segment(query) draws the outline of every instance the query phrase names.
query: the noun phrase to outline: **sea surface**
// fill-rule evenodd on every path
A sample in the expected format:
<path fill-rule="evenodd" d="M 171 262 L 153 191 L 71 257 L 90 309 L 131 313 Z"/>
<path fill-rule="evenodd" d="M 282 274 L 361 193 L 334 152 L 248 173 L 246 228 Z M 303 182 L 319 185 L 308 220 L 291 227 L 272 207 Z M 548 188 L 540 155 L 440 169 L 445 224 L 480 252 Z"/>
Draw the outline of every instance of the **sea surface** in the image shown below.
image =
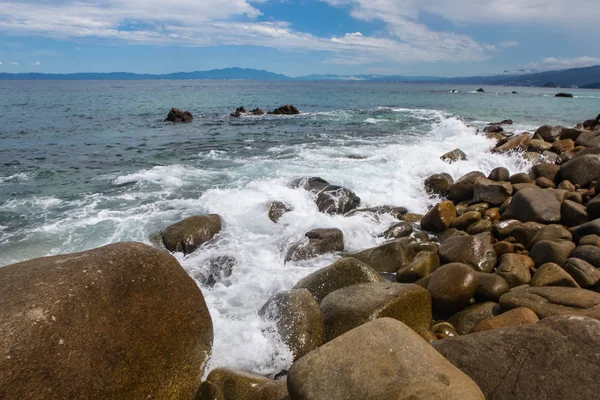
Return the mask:
<path fill-rule="evenodd" d="M 215 339 L 210 368 L 228 366 L 270 375 L 290 367 L 291 353 L 269 329 L 272 323 L 261 321 L 256 312 L 275 292 L 291 288 L 299 279 L 336 260 L 336 255 L 326 255 L 309 261 L 284 263 L 284 248 L 314 228 L 338 227 L 343 231 L 347 250 L 357 251 L 383 243 L 379 236 L 394 220 L 390 215 L 374 220 L 363 214 L 348 218 L 320 214 L 309 192 L 289 188 L 291 179 L 314 175 L 356 191 L 365 206 L 391 205 L 407 207 L 410 212 L 424 213 L 435 200 L 424 195 L 423 180 L 433 173 L 446 172 L 456 178 L 475 169 L 487 173 L 496 166 L 505 166 L 513 173 L 527 171 L 529 166 L 519 157 L 486 154 L 495 143 L 475 131 L 488 123 L 510 118 L 516 123 L 507 129 L 517 132 L 531 131 L 544 123 L 573 126 L 600 113 L 600 90 L 571 90 L 574 99 L 553 98 L 558 89 L 485 87 L 487 93 L 476 93 L 476 86 L 342 82 L 164 81 L 58 81 L 0 81 L 0 266 L 38 257 L 85 250 L 120 241 L 150 242 L 151 235 L 188 216 L 215 212 L 223 217 L 224 229 L 214 242 L 189 256 L 175 255 L 191 276 L 198 279 L 206 270 L 211 256 L 233 256 L 238 261 L 230 278 L 212 288 L 202 288 L 214 322 Z M 302 115 L 232 118 L 228 115 L 238 107 L 270 109 L 292 103 L 302 111 Z M 276 225 L 267 218 L 266 203 L 273 200 L 284 201 L 295 208 Z M 188 125 L 162 122 L 172 106 L 193 112 L 194 121 Z M 468 160 L 449 165 L 439 160 L 440 155 L 459 147 L 467 154 Z"/>

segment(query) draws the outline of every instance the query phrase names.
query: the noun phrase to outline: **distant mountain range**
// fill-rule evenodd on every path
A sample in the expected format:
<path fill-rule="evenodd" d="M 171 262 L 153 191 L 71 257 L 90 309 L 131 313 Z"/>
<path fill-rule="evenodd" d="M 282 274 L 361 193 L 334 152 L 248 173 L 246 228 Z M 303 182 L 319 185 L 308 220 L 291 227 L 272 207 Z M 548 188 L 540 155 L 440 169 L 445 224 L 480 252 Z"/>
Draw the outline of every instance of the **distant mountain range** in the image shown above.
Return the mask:
<path fill-rule="evenodd" d="M 449 78 L 428 76 L 355 75 L 351 76 L 337 75 L 311 75 L 293 78 L 282 74 L 278 74 L 263 70 L 236 68 L 229 68 L 206 71 L 184 72 L 165 74 L 140 74 L 120 72 L 110 73 L 82 73 L 60 74 L 24 73 L 18 74 L 0 73 L 0 80 L 251 80 L 274 81 L 356 81 L 379 82 L 398 82 L 489 85 L 520 86 L 600 88 L 600 66 L 542 72 L 521 75 L 513 74 Z"/>

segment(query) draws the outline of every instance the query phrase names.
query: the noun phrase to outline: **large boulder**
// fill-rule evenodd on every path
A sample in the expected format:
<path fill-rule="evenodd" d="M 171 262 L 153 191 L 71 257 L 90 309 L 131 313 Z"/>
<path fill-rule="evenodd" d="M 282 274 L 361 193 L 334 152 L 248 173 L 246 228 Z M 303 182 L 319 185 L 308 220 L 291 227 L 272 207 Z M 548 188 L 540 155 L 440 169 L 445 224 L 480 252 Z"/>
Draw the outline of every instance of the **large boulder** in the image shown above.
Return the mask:
<path fill-rule="evenodd" d="M 200 290 L 171 254 L 138 243 L 121 243 L 79 253 L 36 259 L 0 268 L 0 388 L 0 398 L 7 399 L 146 399 L 192 398 L 199 385 L 211 351 L 213 335 L 211 318 Z"/>
<path fill-rule="evenodd" d="M 421 221 L 421 227 L 425 230 L 435 232 L 440 232 L 444 231 L 450 227 L 452 223 L 456 218 L 456 209 L 454 205 L 451 201 L 445 201 L 436 205 L 425 215 Z"/>
<path fill-rule="evenodd" d="M 179 123 L 181 122 L 188 123 L 193 121 L 193 117 L 191 113 L 188 111 L 182 111 L 176 108 L 172 108 L 164 122 L 170 122 Z"/>
<path fill-rule="evenodd" d="M 348 257 L 342 259 L 327 267 L 314 272 L 298 282 L 293 289 L 308 289 L 319 303 L 330 293 L 344 287 L 361 283 L 383 281 L 383 278 L 372 268 L 366 264 L 353 258 Z"/>
<path fill-rule="evenodd" d="M 393 273 L 409 264 L 414 257 L 414 251 L 408 246 L 410 239 L 406 238 L 402 238 L 387 243 L 377 247 L 368 249 L 357 253 L 350 254 L 349 256 L 365 263 L 374 269 L 379 272 L 386 272 Z"/>
<path fill-rule="evenodd" d="M 485 175 L 481 172 L 477 171 L 473 171 L 463 176 L 457 181 L 449 187 L 449 198 L 455 202 L 468 201 L 472 200 L 474 193 L 474 185 L 476 180 L 481 177 L 485 178 Z"/>
<path fill-rule="evenodd" d="M 271 380 L 264 376 L 244 371 L 240 371 L 227 368 L 218 368 L 210 372 L 207 378 L 200 387 L 194 400 L 285 400 L 287 395 L 287 389 L 285 381 L 277 381 Z"/>
<path fill-rule="evenodd" d="M 221 218 L 215 214 L 203 215 L 190 217 L 170 226 L 161 232 L 162 241 L 167 250 L 174 252 L 182 252 L 186 254 L 192 253 L 202 245 L 213 239 L 221 230 Z"/>
<path fill-rule="evenodd" d="M 503 309 L 512 309 L 520 307 L 526 307 L 531 309 L 537 314 L 539 318 L 545 318 L 559 314 L 569 314 L 586 316 L 600 320 L 600 294 L 589 290 L 574 288 L 554 286 L 547 286 L 545 287 L 530 287 L 512 291 L 503 295 L 500 299 L 500 303 Z"/>
<path fill-rule="evenodd" d="M 445 173 L 431 175 L 424 182 L 424 186 L 426 191 L 429 195 L 443 197 L 448 197 L 449 193 L 450 186 L 454 184 L 454 180 L 449 174 Z"/>
<path fill-rule="evenodd" d="M 468 377 L 453 366 L 414 331 L 399 321 L 389 318 L 382 318 L 368 323 L 352 330 L 328 343 L 294 363 L 289 371 L 288 380 L 288 387 L 291 400 L 310 399 L 344 400 L 351 399 L 401 399 L 424 400 L 485 400 L 479 388 Z"/>
<path fill-rule="evenodd" d="M 597 181 L 600 176 L 600 155 L 586 154 L 575 158 L 561 165 L 560 170 L 561 177 L 565 180 L 569 180 L 571 183 L 585 187 L 593 181 Z"/>
<path fill-rule="evenodd" d="M 315 229 L 306 233 L 304 239 L 291 245 L 286 254 L 285 261 L 296 261 L 310 259 L 329 252 L 344 251 L 344 245 L 343 234 L 340 229 L 332 228 L 327 229 Z"/>
<path fill-rule="evenodd" d="M 497 262 L 497 256 L 491 241 L 490 233 L 484 233 L 473 236 L 462 236 L 456 235 L 444 241 L 439 249 L 439 253 L 441 260 L 445 263 L 450 263 L 457 262 L 471 265 L 480 272 L 492 272 Z"/>
<path fill-rule="evenodd" d="M 292 187 L 304 189 L 312 193 L 316 196 L 316 203 L 320 212 L 331 214 L 345 214 L 357 208 L 360 204 L 360 198 L 352 191 L 346 188 L 339 186 L 330 184 L 321 178 L 315 177 L 308 177 L 296 180 L 292 183 Z"/>
<path fill-rule="evenodd" d="M 301 113 L 299 111 L 295 106 L 291 105 L 284 105 L 272 111 L 268 112 L 268 114 L 277 115 L 296 115 Z"/>
<path fill-rule="evenodd" d="M 512 215 L 522 222 L 529 222 L 550 223 L 559 222 L 561 219 L 561 204 L 553 193 L 548 189 L 538 189 L 528 188 L 518 191 L 513 197 L 509 209 Z"/>
<path fill-rule="evenodd" d="M 432 314 L 431 297 L 426 289 L 414 284 L 407 284 L 384 282 L 373 282 L 349 286 L 333 292 L 324 298 L 321 304 L 325 326 L 325 340 L 329 341 L 347 332 L 374 319 L 387 317 L 397 319 L 405 324 L 424 338 L 428 337 L 431 324 Z"/>
<path fill-rule="evenodd" d="M 531 324 L 503 328 L 434 342 L 434 348 L 473 379 L 480 387 L 488 400 L 528 400 L 551 399 L 571 400 L 592 399 L 597 397 L 597 387 L 595 383 L 600 370 L 598 359 L 598 350 L 600 346 L 600 322 L 587 318 L 568 316 L 559 316 Z"/>
<path fill-rule="evenodd" d="M 508 182 L 495 181 L 484 178 L 478 178 L 474 184 L 474 197 L 473 201 L 478 202 L 485 202 L 494 206 L 499 206 L 510 197 L 513 193 L 512 185 Z"/>
<path fill-rule="evenodd" d="M 544 125 L 539 128 L 535 131 L 534 136 L 542 137 L 546 142 L 553 142 L 560 134 L 564 127 L 560 126 L 556 126 Z"/>
<path fill-rule="evenodd" d="M 259 315 L 265 319 L 275 321 L 277 329 L 283 341 L 292 352 L 295 360 L 303 356 L 321 345 L 324 340 L 324 331 L 323 316 L 319 305 L 312 294 L 306 289 L 296 289 L 277 293 L 271 297 L 259 311 Z"/>

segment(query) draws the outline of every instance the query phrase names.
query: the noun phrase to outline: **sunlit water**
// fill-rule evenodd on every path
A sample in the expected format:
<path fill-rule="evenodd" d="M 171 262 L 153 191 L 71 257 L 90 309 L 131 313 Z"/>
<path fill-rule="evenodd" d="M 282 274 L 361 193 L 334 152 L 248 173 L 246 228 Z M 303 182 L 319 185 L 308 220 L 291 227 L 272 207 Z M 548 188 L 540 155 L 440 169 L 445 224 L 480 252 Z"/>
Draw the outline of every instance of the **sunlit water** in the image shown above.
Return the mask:
<path fill-rule="evenodd" d="M 308 261 L 284 264 L 284 248 L 312 228 L 337 227 L 343 231 L 347 250 L 360 250 L 382 243 L 378 236 L 394 221 L 390 215 L 374 220 L 363 214 L 348 218 L 319 213 L 310 193 L 288 187 L 293 177 L 318 176 L 356 191 L 365 206 L 391 205 L 407 207 L 411 212 L 423 213 L 432 202 L 423 192 L 423 180 L 433 173 L 446 172 L 456 178 L 475 169 L 487 173 L 496 166 L 507 166 L 512 173 L 526 171 L 528 167 L 519 157 L 486 154 L 494 143 L 475 131 L 489 122 L 512 118 L 515 132 L 529 131 L 544 123 L 573 125 L 600 113 L 600 91 L 574 90 L 575 99 L 555 99 L 553 89 L 487 88 L 488 94 L 474 93 L 475 87 L 365 83 L 215 82 L 191 81 L 135 82 L 0 82 L 0 266 L 36 257 L 79 251 L 121 241 L 140 241 L 150 244 L 150 235 L 183 218 L 204 213 L 217 213 L 223 217 L 224 229 L 215 241 L 190 256 L 175 255 L 192 277 L 198 278 L 212 256 L 229 255 L 238 260 L 230 279 L 211 288 L 202 288 L 215 325 L 215 342 L 210 367 L 228 366 L 271 375 L 288 367 L 292 356 L 276 337 L 269 336 L 256 312 L 272 294 L 292 287 L 299 279 L 337 259 L 331 254 Z M 303 113 L 293 117 L 264 116 L 233 119 L 228 114 L 238 107 L 271 109 L 283 104 L 295 104 Z M 196 119 L 190 124 L 173 125 L 161 121 L 173 106 L 192 111 Z M 266 203 L 273 200 L 284 201 L 295 208 L 274 225 L 267 217 Z M 458 147 L 467 154 L 467 161 L 447 165 L 439 156 Z"/>

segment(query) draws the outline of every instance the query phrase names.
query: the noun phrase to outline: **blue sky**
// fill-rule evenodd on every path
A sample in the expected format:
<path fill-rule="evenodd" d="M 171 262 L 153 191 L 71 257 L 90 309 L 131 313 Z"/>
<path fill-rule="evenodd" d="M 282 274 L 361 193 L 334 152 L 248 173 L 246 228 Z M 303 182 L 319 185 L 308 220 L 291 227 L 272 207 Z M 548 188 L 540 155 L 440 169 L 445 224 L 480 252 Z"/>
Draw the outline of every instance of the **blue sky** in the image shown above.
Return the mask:
<path fill-rule="evenodd" d="M 556 69 L 600 64 L 600 0 L 180 0 L 172 2 L 160 0 L 0 0 L 0 72 L 103 72 L 124 71 L 144 73 L 163 73 L 233 67 L 259 68 L 294 76 L 313 74 L 382 74 L 456 76 Z"/>

